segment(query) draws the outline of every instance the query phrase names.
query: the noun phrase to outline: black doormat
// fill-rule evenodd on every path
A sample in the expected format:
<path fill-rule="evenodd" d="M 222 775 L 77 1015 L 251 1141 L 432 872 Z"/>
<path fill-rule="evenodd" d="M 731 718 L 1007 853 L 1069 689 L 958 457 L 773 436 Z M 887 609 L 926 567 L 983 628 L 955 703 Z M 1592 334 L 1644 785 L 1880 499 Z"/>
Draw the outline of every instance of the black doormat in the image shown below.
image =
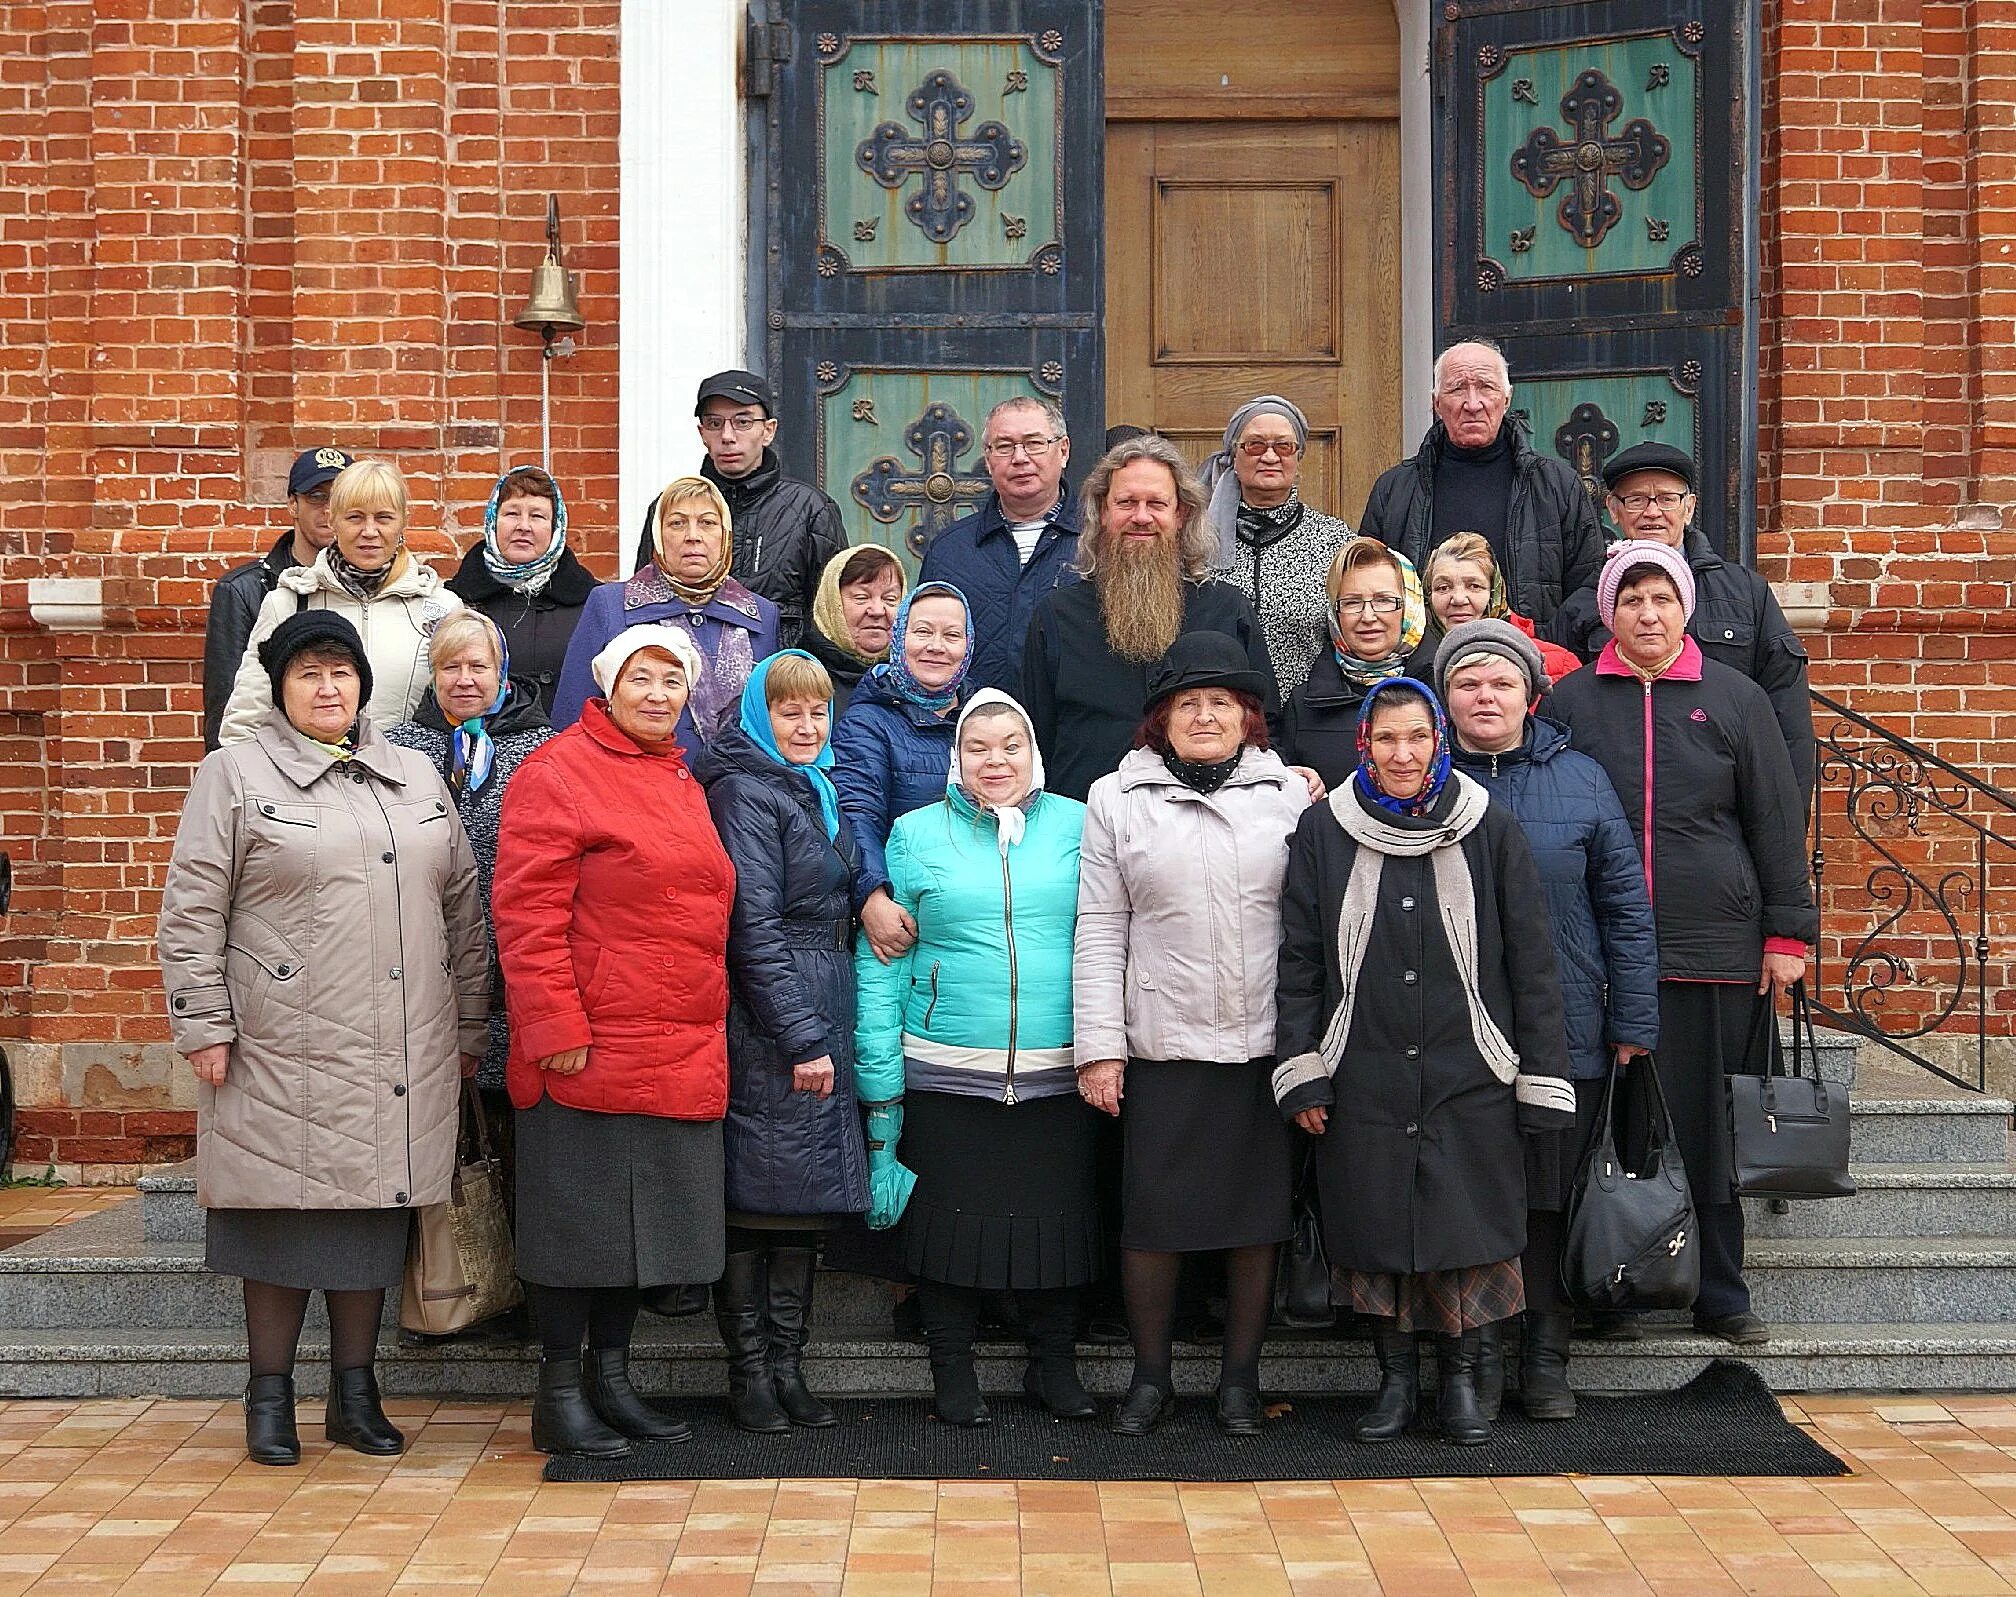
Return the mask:
<path fill-rule="evenodd" d="M 1018 1397 L 989 1398 L 993 1425 L 968 1431 L 935 1422 L 922 1396 L 833 1400 L 838 1427 L 773 1436 L 755 1436 L 734 1429 L 720 1400 L 697 1399 L 663 1405 L 691 1423 L 695 1440 L 685 1444 L 641 1444 L 622 1460 L 548 1459 L 546 1481 L 793 1478 L 1249 1481 L 1527 1475 L 1839 1476 L 1849 1467 L 1789 1421 L 1754 1369 L 1719 1359 L 1679 1391 L 1581 1399 L 1573 1422 L 1526 1421 L 1511 1399 L 1488 1444 L 1460 1448 L 1425 1430 L 1378 1446 L 1355 1442 L 1350 1428 L 1370 1396 L 1310 1396 L 1274 1400 L 1274 1415 L 1259 1437 L 1228 1439 L 1216 1429 L 1209 1398 L 1187 1398 L 1150 1438 L 1129 1440 L 1111 1435 L 1104 1421 L 1055 1422 Z"/>

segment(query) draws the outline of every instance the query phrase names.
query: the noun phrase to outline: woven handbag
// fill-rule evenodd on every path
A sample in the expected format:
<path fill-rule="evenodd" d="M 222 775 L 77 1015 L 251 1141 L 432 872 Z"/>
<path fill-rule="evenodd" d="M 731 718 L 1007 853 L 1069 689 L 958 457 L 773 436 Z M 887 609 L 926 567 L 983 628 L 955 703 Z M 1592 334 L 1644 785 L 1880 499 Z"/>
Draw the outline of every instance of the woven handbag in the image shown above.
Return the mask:
<path fill-rule="evenodd" d="M 420 1207 L 410 1236 L 399 1319 L 403 1329 L 426 1335 L 444 1336 L 481 1322 L 519 1304 L 523 1290 L 516 1277 L 512 1230 L 504 1199 L 504 1172 L 492 1148 L 474 1084 L 463 1080 L 456 1166 L 448 1202 Z"/>

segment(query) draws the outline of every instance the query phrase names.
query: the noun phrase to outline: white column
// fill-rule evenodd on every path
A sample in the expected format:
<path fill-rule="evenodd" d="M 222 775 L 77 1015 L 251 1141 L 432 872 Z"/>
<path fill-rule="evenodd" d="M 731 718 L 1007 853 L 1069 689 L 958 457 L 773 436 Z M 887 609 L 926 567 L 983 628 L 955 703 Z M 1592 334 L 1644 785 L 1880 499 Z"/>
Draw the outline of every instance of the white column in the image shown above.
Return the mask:
<path fill-rule="evenodd" d="M 1401 236 L 1404 267 L 1401 312 L 1402 454 L 1411 455 L 1431 419 L 1431 369 L 1435 351 L 1434 278 L 1435 273 L 1432 90 L 1429 72 L 1433 27 L 1430 0 L 1394 0 L 1400 35 Z"/>
<path fill-rule="evenodd" d="M 696 469 L 702 454 L 692 419 L 694 390 L 706 374 L 745 364 L 746 252 L 746 158 L 739 72 L 745 0 L 624 0 L 621 19 L 619 471 L 620 569 L 628 572 L 645 506 L 670 477 Z"/>

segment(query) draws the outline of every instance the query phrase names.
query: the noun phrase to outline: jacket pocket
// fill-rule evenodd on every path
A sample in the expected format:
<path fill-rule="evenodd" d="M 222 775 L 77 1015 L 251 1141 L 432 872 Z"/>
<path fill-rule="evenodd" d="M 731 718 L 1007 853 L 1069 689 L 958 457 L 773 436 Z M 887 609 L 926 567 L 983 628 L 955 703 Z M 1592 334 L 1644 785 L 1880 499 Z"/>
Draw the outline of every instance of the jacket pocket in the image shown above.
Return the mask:
<path fill-rule="evenodd" d="M 260 820 L 276 828 L 289 828 L 313 831 L 319 827 L 318 809 L 313 805 L 293 804 L 262 800 L 255 803 L 254 810 Z"/>
<path fill-rule="evenodd" d="M 267 921 L 252 912 L 241 910 L 232 913 L 226 937 L 226 948 L 244 955 L 275 980 L 282 982 L 293 980 L 303 968 L 304 960 L 292 943 Z"/>

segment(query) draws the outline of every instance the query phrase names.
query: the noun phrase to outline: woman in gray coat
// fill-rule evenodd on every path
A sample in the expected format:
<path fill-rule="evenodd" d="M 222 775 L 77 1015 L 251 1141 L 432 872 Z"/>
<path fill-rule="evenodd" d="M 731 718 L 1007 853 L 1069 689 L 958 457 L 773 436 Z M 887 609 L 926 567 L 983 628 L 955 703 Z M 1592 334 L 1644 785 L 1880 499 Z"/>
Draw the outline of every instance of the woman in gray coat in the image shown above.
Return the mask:
<path fill-rule="evenodd" d="M 475 859 L 448 792 L 423 755 L 392 746 L 359 711 L 372 692 L 371 667 L 356 629 L 342 616 L 319 608 L 287 617 L 259 647 L 275 706 L 249 738 L 211 753 L 198 769 L 179 826 L 159 914 L 158 941 L 173 1039 L 198 1076 L 198 1198 L 207 1211 L 206 1262 L 213 1271 L 243 1277 L 251 1378 L 245 1398 L 248 1452 L 260 1464 L 298 1463 L 292 1369 L 310 1292 L 325 1292 L 332 1331 L 326 1436 L 369 1454 L 396 1455 L 405 1445 L 380 1404 L 372 1363 L 386 1289 L 401 1279 L 412 1210 L 447 1200 L 457 1137 L 461 1075 L 472 1073 L 487 1043 L 489 972 Z"/>

